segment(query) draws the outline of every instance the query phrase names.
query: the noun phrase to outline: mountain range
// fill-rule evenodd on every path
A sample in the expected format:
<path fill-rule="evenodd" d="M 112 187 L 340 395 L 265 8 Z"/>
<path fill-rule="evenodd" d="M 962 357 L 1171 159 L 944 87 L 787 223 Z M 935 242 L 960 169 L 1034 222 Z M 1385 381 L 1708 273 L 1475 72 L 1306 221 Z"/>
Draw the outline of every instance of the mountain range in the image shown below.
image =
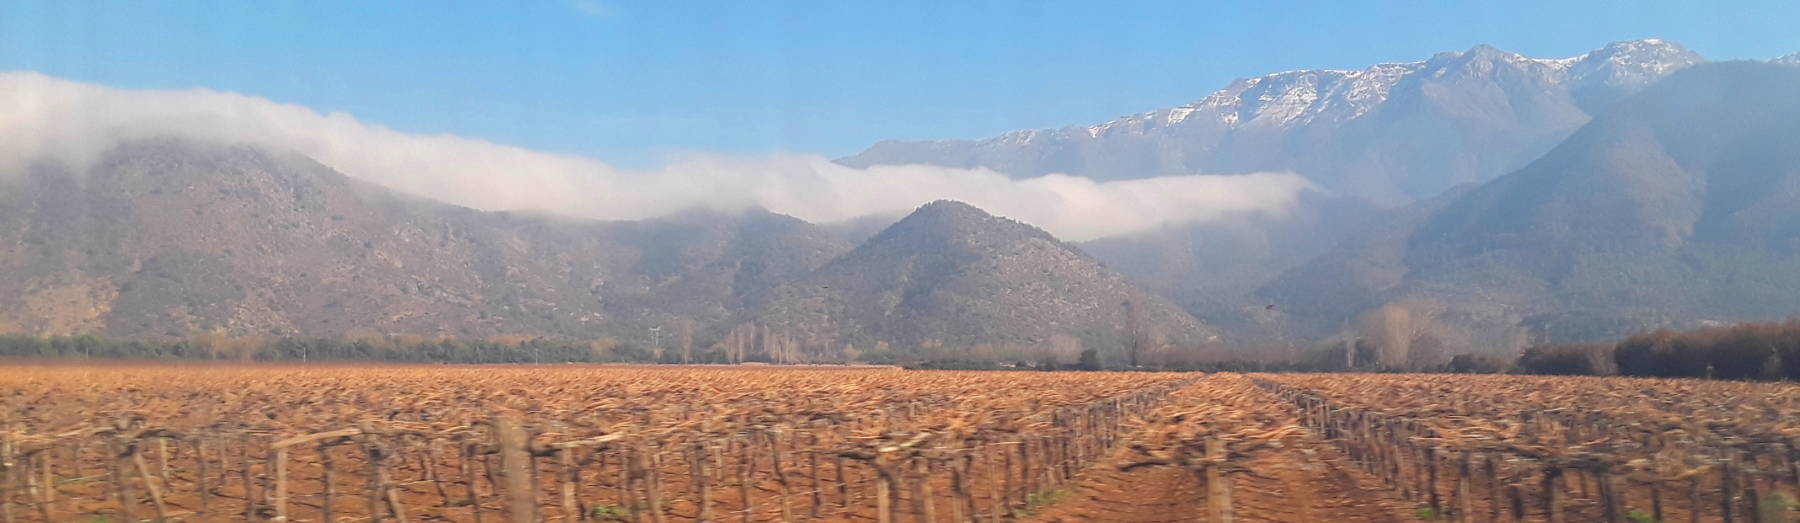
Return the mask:
<path fill-rule="evenodd" d="M 482 212 L 415 199 L 352 179 L 304 157 L 248 147 L 162 139 L 125 143 L 81 173 L 48 163 L 10 181 L 0 200 L 0 263 L 8 277 L 0 279 L 0 329 L 43 333 L 97 332 L 123 336 L 176 336 L 220 330 L 238 333 L 331 335 L 362 331 L 461 336 L 521 333 L 589 333 L 658 320 L 657 314 L 714 319 L 753 303 L 771 287 L 850 248 L 834 236 L 800 220 L 766 213 L 698 213 L 642 222 L 586 222 L 549 217 Z"/>
<path fill-rule="evenodd" d="M 293 152 L 178 138 L 127 140 L 83 168 L 45 161 L 0 177 L 0 332 L 169 338 L 208 332 L 265 335 L 356 336 L 369 333 L 451 337 L 546 336 L 718 347 L 750 337 L 781 346 L 782 359 L 832 358 L 845 346 L 918 350 L 992 345 L 1015 355 L 1087 345 L 1113 354 L 1145 340 L 1162 349 L 1226 342 L 1302 344 L 1359 333 L 1367 325 L 1406 325 L 1402 340 L 1458 351 L 1499 351 L 1534 342 L 1603 339 L 1636 329 L 1800 314 L 1800 96 L 1800 53 L 1763 63 L 1709 63 L 1673 42 L 1639 39 L 1560 59 L 1528 58 L 1486 46 L 1354 71 L 1293 71 L 1239 80 L 1197 102 L 1092 126 L 1013 132 L 989 139 L 881 143 L 841 162 L 851 165 L 915 163 L 992 168 L 1018 178 L 1059 171 L 1110 180 L 1193 172 L 1295 171 L 1317 183 L 1289 212 L 1185 224 L 1071 244 L 1034 227 L 950 200 L 928 203 L 908 215 L 819 225 L 771 212 L 694 210 L 645 221 L 605 221 L 475 210 L 416 198 L 364 182 Z"/>
<path fill-rule="evenodd" d="M 1173 174 L 1290 171 L 1301 173 L 1329 190 L 1392 206 L 1432 196 L 1458 184 L 1485 181 L 1534 160 L 1608 105 L 1677 70 L 1703 62 L 1703 57 L 1673 42 L 1649 39 L 1613 43 L 1581 55 L 1563 58 L 1531 58 L 1484 45 L 1415 62 L 1378 64 L 1359 70 L 1307 69 L 1239 79 L 1195 102 L 1126 116 L 1099 124 L 1015 131 L 975 140 L 883 141 L 839 162 L 849 165 L 914 164 L 991 168 L 1020 178 L 1061 172 L 1101 179 L 1131 179 Z"/>
<path fill-rule="evenodd" d="M 1128 116 L 1096 125 L 1014 131 L 983 139 L 880 143 L 840 161 L 850 165 L 923 164 L 991 168 L 1020 177 L 1063 171 L 1111 180 L 1196 172 L 1295 171 L 1318 183 L 1322 191 L 1306 194 L 1291 213 L 1175 226 L 1086 242 L 1081 247 L 1146 287 L 1176 300 L 1205 321 L 1233 332 L 1242 340 L 1314 339 L 1348 329 L 1359 314 L 1378 309 L 1405 268 L 1388 265 L 1372 238 L 1409 239 L 1411 230 L 1393 230 L 1426 216 L 1458 194 L 1535 162 L 1613 106 L 1674 73 L 1705 63 L 1704 58 L 1674 42 L 1646 39 L 1611 43 L 1592 51 L 1567 58 L 1533 58 L 1483 45 L 1414 62 L 1375 65 L 1361 70 L 1297 70 L 1239 79 L 1193 103 Z M 1459 322 L 1483 332 L 1458 334 L 1468 346 L 1508 347 L 1534 339 L 1596 339 L 1622 330 L 1698 319 L 1700 310 L 1619 311 L 1588 302 L 1547 306 L 1581 318 L 1565 321 L 1546 311 L 1504 320 Z M 1330 291 L 1360 298 L 1346 303 L 1312 297 Z M 1770 60 L 1774 65 L 1800 63 L 1800 54 Z M 1501 306 L 1479 294 L 1462 302 Z M 1460 289 L 1454 269 L 1445 288 Z"/>
<path fill-rule="evenodd" d="M 1087 242 L 1082 247 L 1153 291 L 1168 296 L 1208 321 L 1226 324 L 1243 321 L 1243 313 L 1261 305 L 1245 301 L 1248 293 L 1329 249 L 1387 209 L 1434 196 L 1456 186 L 1483 182 L 1522 166 L 1546 152 L 1609 105 L 1673 72 L 1704 62 L 1703 57 L 1669 40 L 1646 39 L 1616 42 L 1570 58 L 1532 58 L 1484 45 L 1415 62 L 1377 64 L 1360 70 L 1296 70 L 1238 79 L 1195 102 L 1122 117 L 1102 124 L 1007 132 L 985 139 L 877 143 L 860 154 L 838 160 L 848 165 L 913 164 L 990 168 L 1019 178 L 1060 172 L 1106 179 L 1126 179 L 1190 173 L 1289 171 L 1302 174 L 1318 186 L 1292 212 L 1202 223 L 1172 224 L 1151 231 Z"/>
<path fill-rule="evenodd" d="M 1113 340 L 1122 302 L 1137 302 L 1149 326 L 1175 340 L 1192 343 L 1204 331 L 1193 316 L 1142 290 L 1041 230 L 949 201 L 927 205 L 857 247 L 832 230 L 762 210 L 728 213 L 697 210 L 654 220 L 608 222 L 477 211 L 412 198 L 359 182 L 304 157 L 254 148 L 171 139 L 126 142 L 85 172 L 45 163 L 9 181 L 0 201 L 0 304 L 0 331 L 48 334 L 95 333 L 129 337 L 179 337 L 202 333 L 338 336 L 372 334 L 464 337 L 511 335 L 618 337 L 650 344 L 651 329 L 685 330 L 703 344 L 743 325 L 777 328 L 808 349 L 835 350 L 844 344 L 992 343 L 1028 346 L 1061 334 L 1095 345 Z M 815 297 L 840 308 L 817 310 Z"/>
<path fill-rule="evenodd" d="M 1453 192 L 1397 212 L 1327 253 L 1278 278 L 1254 294 L 1255 299 L 1279 304 L 1290 327 L 1303 336 L 1328 333 L 1384 306 L 1404 308 L 1419 329 L 1435 323 L 1436 336 L 1463 340 L 1470 345 L 1510 346 L 1532 341 L 1605 340 L 1643 329 L 1774 318 L 1800 314 L 1800 198 L 1800 76 L 1800 69 L 1746 61 L 1695 66 L 1611 107 L 1538 160 L 1491 182 Z"/>

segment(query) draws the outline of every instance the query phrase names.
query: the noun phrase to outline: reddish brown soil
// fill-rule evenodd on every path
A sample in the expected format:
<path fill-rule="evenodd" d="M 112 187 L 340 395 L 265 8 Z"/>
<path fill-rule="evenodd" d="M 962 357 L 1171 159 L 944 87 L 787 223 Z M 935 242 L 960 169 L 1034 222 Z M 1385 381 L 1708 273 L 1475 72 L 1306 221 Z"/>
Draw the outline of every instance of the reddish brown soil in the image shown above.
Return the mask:
<path fill-rule="evenodd" d="M 1375 478 L 1355 469 L 1330 445 L 1309 433 L 1291 439 L 1287 446 L 1263 452 L 1245 465 L 1248 471 L 1232 474 L 1233 516 L 1235 521 L 1363 523 L 1412 521 L 1410 504 L 1400 500 Z M 1204 481 L 1191 471 L 1173 467 L 1154 467 L 1120 471 L 1118 467 L 1128 457 L 1123 454 L 1089 468 L 1076 488 L 1056 502 L 1042 508 L 1032 520 L 1047 522 L 1100 521 L 1143 522 L 1205 521 L 1208 515 Z"/>

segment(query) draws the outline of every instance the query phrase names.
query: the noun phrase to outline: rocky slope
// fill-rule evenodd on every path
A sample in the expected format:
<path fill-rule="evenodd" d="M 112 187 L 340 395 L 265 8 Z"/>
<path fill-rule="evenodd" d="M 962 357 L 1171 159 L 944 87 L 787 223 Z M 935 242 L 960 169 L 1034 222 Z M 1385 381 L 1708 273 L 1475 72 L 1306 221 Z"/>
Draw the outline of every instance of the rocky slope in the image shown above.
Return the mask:
<path fill-rule="evenodd" d="M 474 338 L 506 335 L 619 338 L 648 345 L 651 328 L 663 328 L 665 346 L 684 330 L 703 348 L 743 325 L 777 329 L 812 352 L 884 342 L 905 350 L 932 339 L 958 349 L 979 343 L 1031 345 L 1058 333 L 1094 343 L 1116 343 L 1126 300 L 1141 310 L 1140 325 L 1170 341 L 1194 342 L 1209 333 L 1192 316 L 1136 287 L 1043 231 L 949 201 L 928 205 L 855 247 L 843 238 L 867 235 L 836 231 L 767 212 L 724 213 L 696 211 L 640 222 L 602 222 L 478 211 L 413 199 L 355 181 L 304 157 L 251 148 L 162 139 L 126 143 L 81 173 L 48 163 L 0 179 L 0 333 L 60 334 L 96 333 L 125 337 L 184 337 L 206 332 L 257 335 L 332 336 L 386 334 Z"/>
<path fill-rule="evenodd" d="M 499 334 L 618 335 L 681 319 L 715 321 L 764 299 L 769 289 L 814 268 L 851 247 L 831 234 L 793 218 L 760 212 L 737 214 L 696 213 L 635 223 L 583 222 L 550 217 L 481 212 L 412 199 L 360 183 L 301 156 L 167 139 L 124 144 L 84 173 L 46 164 L 0 181 L 0 306 L 0 331 L 56 334 L 88 332 L 127 336 L 184 336 L 199 332 L 326 335 L 367 332 L 478 337 Z"/>

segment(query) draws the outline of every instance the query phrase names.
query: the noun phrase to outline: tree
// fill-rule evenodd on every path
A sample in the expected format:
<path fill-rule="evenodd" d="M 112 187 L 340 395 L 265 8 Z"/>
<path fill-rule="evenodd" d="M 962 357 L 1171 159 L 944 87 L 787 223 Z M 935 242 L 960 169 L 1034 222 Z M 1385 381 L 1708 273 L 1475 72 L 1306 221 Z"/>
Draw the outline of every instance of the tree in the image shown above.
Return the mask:
<path fill-rule="evenodd" d="M 1747 324 L 1734 327 L 1729 331 L 1715 336 L 1708 351 L 1715 378 L 1726 379 L 1758 379 L 1779 376 L 1776 345 L 1771 340 L 1757 332 L 1756 326 Z"/>
<path fill-rule="evenodd" d="M 266 345 L 267 341 L 260 337 L 254 336 L 230 336 L 221 331 L 214 331 L 195 336 L 192 342 L 202 348 L 214 359 L 225 358 L 246 361 L 255 359 L 257 353 Z"/>
<path fill-rule="evenodd" d="M 1447 366 L 1448 371 L 1454 373 L 1504 373 L 1508 364 L 1503 360 L 1493 356 L 1473 354 L 1460 354 L 1451 358 Z"/>
<path fill-rule="evenodd" d="M 688 364 L 692 363 L 692 353 L 695 325 L 695 321 L 685 318 L 678 318 L 675 323 L 676 325 L 677 343 L 680 349 L 681 363 Z"/>
<path fill-rule="evenodd" d="M 1571 345 L 1537 346 L 1527 348 L 1521 355 L 1517 364 L 1518 368 L 1526 373 L 1560 375 L 1616 375 L 1617 367 L 1612 356 L 1613 346 L 1601 344 L 1577 344 Z"/>
<path fill-rule="evenodd" d="M 1124 330 L 1123 335 L 1124 347 L 1129 365 L 1134 368 L 1139 367 L 1139 357 L 1143 347 L 1148 341 L 1143 325 L 1141 313 L 1132 301 L 1128 299 L 1121 303 L 1124 313 Z"/>
<path fill-rule="evenodd" d="M 1075 368 L 1079 370 L 1096 371 L 1102 369 L 1102 364 L 1097 350 L 1092 348 L 1082 350 Z"/>
<path fill-rule="evenodd" d="M 1383 366 L 1394 368 L 1403 367 L 1408 363 L 1413 342 L 1420 330 L 1411 310 L 1403 305 L 1390 303 L 1363 315 L 1357 320 L 1356 335 L 1360 338 L 1368 341 L 1377 347 L 1379 351 L 1378 363 Z"/>
<path fill-rule="evenodd" d="M 587 342 L 587 347 L 591 356 L 598 361 L 607 361 L 612 355 L 613 351 L 621 345 L 619 340 L 612 338 L 604 338 Z"/>

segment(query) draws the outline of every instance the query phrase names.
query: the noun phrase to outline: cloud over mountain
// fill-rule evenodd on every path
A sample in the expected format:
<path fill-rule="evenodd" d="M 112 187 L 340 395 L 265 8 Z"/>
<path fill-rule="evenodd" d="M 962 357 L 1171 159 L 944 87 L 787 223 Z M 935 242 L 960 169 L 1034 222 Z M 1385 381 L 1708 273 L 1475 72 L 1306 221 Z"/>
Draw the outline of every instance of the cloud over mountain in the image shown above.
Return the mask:
<path fill-rule="evenodd" d="M 0 178 L 41 161 L 65 161 L 79 173 L 115 145 L 131 140 L 169 136 L 295 151 L 357 178 L 409 193 L 484 210 L 540 211 L 597 219 L 642 219 L 694 207 L 733 210 L 759 207 L 817 222 L 904 211 L 936 199 L 956 199 L 1041 227 L 1067 239 L 1082 240 L 1137 231 L 1169 223 L 1202 222 L 1234 215 L 1284 212 L 1310 184 L 1295 174 L 1181 175 L 1108 182 L 1055 174 L 1017 180 L 990 170 L 911 165 L 853 168 L 812 155 L 732 156 L 699 155 L 678 159 L 663 168 L 645 171 L 622 170 L 586 157 L 543 152 L 446 134 L 411 134 L 360 121 L 346 113 L 327 113 L 241 94 L 204 89 L 128 90 L 64 80 L 30 72 L 0 73 L 0 131 L 10 138 L 0 145 Z"/>

